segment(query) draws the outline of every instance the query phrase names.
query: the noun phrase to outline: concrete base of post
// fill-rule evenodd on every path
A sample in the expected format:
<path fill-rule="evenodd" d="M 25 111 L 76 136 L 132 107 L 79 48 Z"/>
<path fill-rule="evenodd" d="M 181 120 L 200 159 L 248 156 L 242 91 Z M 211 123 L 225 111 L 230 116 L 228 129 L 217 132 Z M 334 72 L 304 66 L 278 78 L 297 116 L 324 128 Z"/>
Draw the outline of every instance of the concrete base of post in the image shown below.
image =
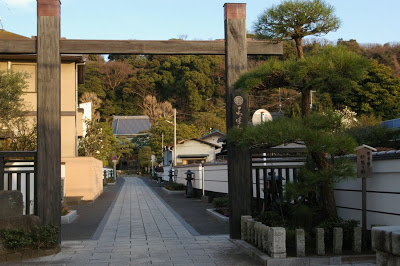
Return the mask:
<path fill-rule="evenodd" d="M 269 255 L 273 258 L 286 258 L 286 232 L 285 228 L 279 227 L 270 227 L 268 233 L 269 251 Z"/>
<path fill-rule="evenodd" d="M 262 230 L 262 246 L 263 246 L 262 250 L 266 253 L 268 254 L 269 252 L 269 241 L 268 237 L 269 227 L 265 225 L 262 225 L 261 232 Z"/>
<path fill-rule="evenodd" d="M 343 228 L 334 228 L 333 231 L 333 253 L 336 254 L 342 254 L 343 240 Z"/>
<path fill-rule="evenodd" d="M 362 247 L 362 228 L 360 227 L 355 227 L 353 231 L 353 242 L 352 246 L 353 252 L 358 254 L 361 253 Z"/>
<path fill-rule="evenodd" d="M 299 257 L 304 257 L 305 255 L 305 231 L 302 229 L 296 229 L 296 256 Z"/>
<path fill-rule="evenodd" d="M 255 222 L 254 219 L 248 219 L 247 222 L 247 242 L 252 243 L 253 243 L 254 239 L 254 226 Z"/>
<path fill-rule="evenodd" d="M 245 215 L 247 216 L 241 216 L 241 240 L 243 240 L 247 241 L 247 220 L 253 218 L 250 216 Z"/>
<path fill-rule="evenodd" d="M 324 234 L 324 229 L 322 228 L 317 228 L 316 231 L 316 251 L 317 255 L 325 255 L 325 251 Z"/>

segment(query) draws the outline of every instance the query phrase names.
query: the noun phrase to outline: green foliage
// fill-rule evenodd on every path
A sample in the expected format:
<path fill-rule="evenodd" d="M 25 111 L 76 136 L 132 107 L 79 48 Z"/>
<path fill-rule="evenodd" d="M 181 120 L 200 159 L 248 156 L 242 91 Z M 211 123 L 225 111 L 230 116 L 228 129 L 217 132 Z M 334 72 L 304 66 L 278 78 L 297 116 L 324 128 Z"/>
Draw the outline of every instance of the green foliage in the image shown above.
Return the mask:
<path fill-rule="evenodd" d="M 24 229 L 3 229 L 0 233 L 0 237 L 5 248 L 11 250 L 18 250 L 26 248 L 34 247 L 39 249 L 42 248 L 50 248 L 55 246 L 58 242 L 60 230 L 59 228 L 53 225 L 42 225 L 42 226 L 35 228 L 31 231 Z"/>
<path fill-rule="evenodd" d="M 306 0 L 285 0 L 280 4 L 266 10 L 259 16 L 258 20 L 254 25 L 254 30 L 256 34 L 264 38 L 271 38 L 281 40 L 288 37 L 295 40 L 296 44 L 298 57 L 303 59 L 303 49 L 301 41 L 303 37 L 311 35 L 319 36 L 337 30 L 340 25 L 340 21 L 334 14 L 333 6 L 330 5 L 321 0 L 316 0 L 312 1 Z"/>
<path fill-rule="evenodd" d="M 145 141 L 144 145 L 150 146 L 154 153 L 157 157 L 161 157 L 162 135 L 164 135 L 164 145 L 169 145 L 173 144 L 174 134 L 174 128 L 173 123 L 163 118 L 162 118 L 154 122 L 148 133 L 151 133 L 151 137 Z M 183 123 L 177 123 L 177 141 L 194 138 L 201 137 L 196 126 Z"/>
<path fill-rule="evenodd" d="M 15 119 L 20 117 L 24 115 L 24 106 L 22 96 L 24 91 L 27 87 L 27 83 L 25 79 L 29 77 L 28 73 L 20 72 L 4 71 L 0 71 L 0 125 L 2 125 L 1 130 L 3 127 L 12 128 L 11 124 L 12 124 Z"/>
<path fill-rule="evenodd" d="M 215 208 L 219 208 L 228 207 L 229 203 L 229 198 L 227 194 L 226 196 L 215 198 L 213 200 L 213 204 Z"/>
<path fill-rule="evenodd" d="M 228 195 L 224 195 L 226 196 L 215 198 L 213 200 L 213 204 L 216 212 L 217 212 L 223 215 L 228 217 L 229 215 L 229 197 Z"/>
<path fill-rule="evenodd" d="M 31 238 L 30 232 L 24 229 L 3 229 L 1 232 L 0 236 L 2 240 L 2 242 L 5 248 L 11 250 L 16 250 L 28 247 L 30 247 L 33 243 L 32 236 Z"/>
<path fill-rule="evenodd" d="M 301 38 L 310 35 L 314 35 L 318 36 L 338 29 L 340 25 L 339 19 L 333 14 L 334 10 L 332 6 L 320 0 L 309 1 L 299 0 L 287 0 L 276 6 L 268 9 L 259 17 L 258 21 L 254 26 L 255 32 L 259 35 L 264 36 L 269 38 L 282 39 L 286 37 L 296 38 L 299 37 Z"/>
<path fill-rule="evenodd" d="M 115 154 L 118 158 L 119 160 L 122 156 L 122 158 L 129 159 L 134 156 L 134 150 L 135 146 L 132 142 L 131 140 L 126 137 L 122 136 L 120 136 L 116 138 L 116 154 Z"/>
<path fill-rule="evenodd" d="M 372 115 L 379 116 L 386 120 L 396 118 L 400 115 L 400 78 L 393 75 L 392 71 L 389 67 L 379 64 L 375 61 L 370 61 L 368 71 L 364 77 L 353 90 L 349 90 L 343 95 L 339 95 L 336 101 L 341 101 L 348 106 L 359 115 Z"/>
<path fill-rule="evenodd" d="M 328 110 L 334 107 L 341 109 L 347 106 L 359 115 L 371 115 L 380 116 L 385 119 L 397 117 L 400 112 L 400 78 L 395 77 L 388 68 L 351 51 L 341 45 L 336 47 L 327 46 L 314 50 L 303 60 L 297 60 L 290 59 L 282 61 L 273 58 L 257 68 L 242 75 L 235 85 L 235 89 L 242 89 L 248 93 L 253 89 L 259 89 L 270 90 L 283 87 L 296 90 L 302 93 L 308 93 L 315 89 L 317 101 L 314 110 Z"/>
<path fill-rule="evenodd" d="M 321 197 L 320 203 L 323 208 L 325 215 L 334 217 L 337 216 L 333 191 L 335 182 L 345 178 L 354 176 L 354 170 L 351 163 L 345 158 L 335 158 L 335 156 L 345 155 L 354 151 L 356 143 L 352 137 L 344 131 L 341 122 L 341 117 L 336 113 L 328 112 L 324 114 L 314 113 L 307 117 L 303 118 L 281 118 L 255 126 L 251 126 L 241 129 L 235 128 L 228 132 L 228 140 L 245 146 L 267 148 L 283 144 L 302 141 L 306 146 L 308 159 L 305 165 L 301 170 L 299 174 L 299 178 L 294 182 L 287 184 L 287 195 L 293 199 L 297 199 L 304 203 L 310 201 L 313 195 L 317 195 Z"/>
<path fill-rule="evenodd" d="M 36 124 L 32 121 L 27 119 L 25 107 L 22 96 L 28 85 L 25 79 L 30 76 L 24 72 L 0 71 L 0 135 L 7 138 L 8 140 L 0 143 L 1 150 L 36 150 Z"/>
<path fill-rule="evenodd" d="M 364 144 L 368 145 L 372 147 L 378 147 L 387 148 L 400 149 L 400 129 L 395 129 L 389 128 L 379 125 L 367 125 L 363 126 L 359 126 L 353 127 L 347 130 L 348 134 L 350 134 L 356 141 L 360 145 Z"/>
<path fill-rule="evenodd" d="M 317 228 L 324 228 L 325 236 L 325 242 L 328 246 L 332 246 L 333 240 L 333 230 L 335 227 L 339 227 L 343 228 L 343 245 L 345 249 L 351 249 L 352 242 L 353 238 L 354 228 L 355 227 L 359 226 L 359 221 L 355 220 L 347 220 L 347 221 L 340 218 L 336 218 L 338 219 L 334 219 L 326 220 L 317 226 Z"/>
<path fill-rule="evenodd" d="M 61 206 L 61 216 L 64 216 L 68 214 L 69 212 L 69 208 L 64 202 Z"/>
<path fill-rule="evenodd" d="M 57 226 L 53 225 L 43 225 L 39 227 L 34 229 L 31 233 L 33 243 L 35 247 L 39 249 L 42 248 L 49 248 L 53 247 L 58 244 L 58 242 L 60 230 Z"/>
<path fill-rule="evenodd" d="M 79 86 L 79 97 L 85 92 L 94 92 L 103 101 L 99 110 L 103 121 L 107 120 L 113 115 L 136 115 L 143 114 L 143 101 L 146 95 L 156 95 L 158 100 L 171 102 L 180 112 L 192 114 L 199 111 L 204 112 L 209 111 L 211 107 L 223 101 L 225 89 L 224 76 L 224 62 L 221 56 L 167 56 L 119 55 L 109 56 L 110 61 L 106 62 L 100 57 L 91 56 L 88 61 L 86 71 L 87 76 L 85 84 Z"/>
<path fill-rule="evenodd" d="M 186 186 L 185 185 L 180 183 L 168 182 L 168 184 L 164 187 L 167 189 L 171 191 L 176 191 L 185 190 Z"/>
<path fill-rule="evenodd" d="M 284 217 L 279 214 L 280 213 L 274 210 L 269 210 L 263 212 L 257 216 L 256 220 L 268 226 L 273 227 L 284 227 L 287 225 L 287 221 L 284 218 Z"/>
<path fill-rule="evenodd" d="M 299 37 L 304 37 L 310 35 L 319 35 L 326 34 L 339 28 L 340 24 L 340 20 L 333 15 L 333 7 L 319 0 L 309 1 L 293 0 L 287 0 L 278 5 L 266 10 L 260 17 L 254 28 L 257 34 L 271 38 L 283 39 L 285 37 L 290 37 L 294 38 Z"/>
<path fill-rule="evenodd" d="M 193 124 L 199 133 L 198 135 L 203 136 L 207 134 L 216 129 L 220 131 L 221 132 L 226 132 L 226 121 L 225 112 L 222 112 L 221 116 L 218 113 L 214 112 L 199 112 L 194 116 L 194 120 Z M 225 111 L 225 108 L 222 109 Z"/>
<path fill-rule="evenodd" d="M 142 169 L 147 168 L 147 171 L 151 170 L 151 156 L 153 153 L 151 147 L 147 146 L 146 146 L 138 150 L 138 163 L 141 168 Z"/>
<path fill-rule="evenodd" d="M 103 161 L 103 165 L 105 166 L 109 165 L 112 156 L 116 154 L 116 140 L 112 133 L 113 129 L 108 123 L 104 122 L 98 122 L 94 120 L 87 122 L 87 132 L 85 137 L 83 137 L 79 143 L 79 156 L 91 156 Z"/>
<path fill-rule="evenodd" d="M 109 178 L 111 177 L 107 178 L 106 179 L 107 183 L 115 183 L 115 182 L 114 178 Z"/>
<path fill-rule="evenodd" d="M 314 213 L 312 209 L 306 205 L 300 205 L 293 209 L 293 217 L 294 225 L 298 228 L 302 228 L 306 230 L 306 231 L 310 231 L 313 225 L 313 217 Z"/>

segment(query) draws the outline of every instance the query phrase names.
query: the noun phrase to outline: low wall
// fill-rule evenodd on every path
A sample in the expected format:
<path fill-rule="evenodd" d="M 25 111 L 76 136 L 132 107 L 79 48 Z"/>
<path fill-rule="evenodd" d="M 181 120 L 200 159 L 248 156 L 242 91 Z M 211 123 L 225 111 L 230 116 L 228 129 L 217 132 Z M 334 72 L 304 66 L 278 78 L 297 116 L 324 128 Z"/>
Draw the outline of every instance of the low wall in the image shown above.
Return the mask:
<path fill-rule="evenodd" d="M 400 184 L 400 153 L 391 151 L 383 154 L 379 153 L 373 155 L 373 173 L 372 177 L 367 179 L 367 225 L 368 229 L 375 225 L 400 225 Z M 201 191 L 203 190 L 203 183 L 202 178 L 204 174 L 204 186 L 205 194 L 216 193 L 228 193 L 228 175 L 227 162 L 221 163 L 205 163 L 203 166 L 199 164 L 193 165 L 178 166 L 178 175 L 177 182 L 186 185 L 185 173 L 188 169 L 195 173 L 195 179 L 193 183 L 194 188 Z M 362 210 L 361 179 L 349 179 L 336 184 L 335 190 L 335 194 L 338 213 L 340 217 L 346 220 L 352 219 L 359 220 L 361 225 Z M 275 172 L 276 176 L 279 170 L 276 168 L 280 166 L 286 165 L 290 168 L 300 166 L 301 162 L 297 163 L 292 162 L 286 163 L 277 162 L 272 165 L 267 163 L 260 162 L 258 163 L 253 163 L 253 196 L 256 197 L 255 168 L 275 166 Z M 283 186 L 288 182 L 293 181 L 293 169 L 282 171 L 283 181 Z M 166 182 L 169 180 L 168 173 L 170 167 L 166 166 L 163 178 Z M 264 172 L 258 169 L 261 180 L 262 180 Z M 261 181 L 260 187 L 262 190 L 263 186 Z M 263 192 L 259 194 L 263 198 Z"/>
<path fill-rule="evenodd" d="M 212 163 L 204 164 L 204 187 L 206 191 L 216 192 L 221 193 L 228 193 L 228 167 L 226 162 L 222 163 Z"/>
<path fill-rule="evenodd" d="M 367 228 L 370 229 L 375 225 L 400 225 L 400 168 L 399 159 L 386 159 L 373 156 L 373 166 L 372 168 L 373 174 L 371 178 L 367 178 L 366 183 L 367 189 L 366 198 L 367 220 Z M 362 216 L 362 180 L 358 178 L 343 181 L 337 184 L 335 190 L 335 195 L 338 213 L 343 219 L 355 219 L 361 222 Z"/>
<path fill-rule="evenodd" d="M 96 159 L 92 157 L 75 157 L 71 158 L 62 158 L 62 161 L 65 162 L 65 197 L 77 197 L 75 196 L 83 197 L 82 200 L 94 200 L 102 193 L 103 189 L 103 166 L 101 161 Z"/>

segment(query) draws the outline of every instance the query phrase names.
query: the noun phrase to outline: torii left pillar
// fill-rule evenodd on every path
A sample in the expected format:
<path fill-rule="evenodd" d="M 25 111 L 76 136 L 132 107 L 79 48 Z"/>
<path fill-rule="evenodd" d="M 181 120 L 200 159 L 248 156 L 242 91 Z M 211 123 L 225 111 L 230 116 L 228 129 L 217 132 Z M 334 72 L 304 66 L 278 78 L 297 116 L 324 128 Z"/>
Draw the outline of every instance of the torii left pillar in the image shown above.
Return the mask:
<path fill-rule="evenodd" d="M 36 181 L 37 186 L 35 191 L 37 199 L 35 212 L 42 220 L 43 224 L 51 224 L 61 227 L 61 222 L 61 148 L 61 80 L 60 65 L 61 61 L 59 44 L 60 36 L 60 6 L 61 4 L 59 0 L 37 0 L 37 136 L 37 150 Z"/>

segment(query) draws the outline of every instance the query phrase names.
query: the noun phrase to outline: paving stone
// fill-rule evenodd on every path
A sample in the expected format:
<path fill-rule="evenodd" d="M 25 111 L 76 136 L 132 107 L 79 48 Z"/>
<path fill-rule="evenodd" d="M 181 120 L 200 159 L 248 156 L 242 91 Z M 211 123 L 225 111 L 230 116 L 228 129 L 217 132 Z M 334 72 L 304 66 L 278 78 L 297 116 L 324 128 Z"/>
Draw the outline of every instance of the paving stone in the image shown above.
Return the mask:
<path fill-rule="evenodd" d="M 193 235 L 183 223 L 176 217 L 144 182 L 137 178 L 127 178 L 115 202 L 98 240 L 70 241 L 63 241 L 61 252 L 55 256 L 50 256 L 34 261 L 34 263 L 44 264 L 93 265 L 228 265 L 256 265 L 253 260 L 233 243 L 229 239 L 229 235 Z"/>

